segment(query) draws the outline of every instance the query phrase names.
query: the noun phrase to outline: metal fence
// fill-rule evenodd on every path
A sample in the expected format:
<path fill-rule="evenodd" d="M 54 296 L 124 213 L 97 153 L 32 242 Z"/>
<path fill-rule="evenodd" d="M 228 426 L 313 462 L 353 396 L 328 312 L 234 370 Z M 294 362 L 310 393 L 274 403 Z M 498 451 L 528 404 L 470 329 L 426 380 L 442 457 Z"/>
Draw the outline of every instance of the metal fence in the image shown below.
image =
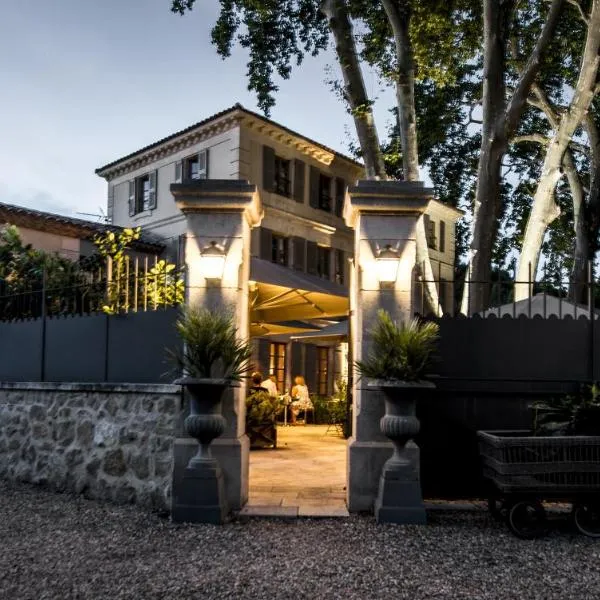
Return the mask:
<path fill-rule="evenodd" d="M 59 315 L 81 315 L 98 313 L 117 314 L 155 310 L 183 303 L 185 284 L 183 267 L 169 263 L 156 257 L 145 256 L 135 257 L 125 256 L 123 261 L 114 261 L 109 257 L 102 265 L 82 267 L 76 263 L 69 267 L 64 266 L 59 270 L 43 270 L 38 273 L 29 273 L 27 277 L 12 281 L 0 279 L 0 321 L 11 321 Z"/>

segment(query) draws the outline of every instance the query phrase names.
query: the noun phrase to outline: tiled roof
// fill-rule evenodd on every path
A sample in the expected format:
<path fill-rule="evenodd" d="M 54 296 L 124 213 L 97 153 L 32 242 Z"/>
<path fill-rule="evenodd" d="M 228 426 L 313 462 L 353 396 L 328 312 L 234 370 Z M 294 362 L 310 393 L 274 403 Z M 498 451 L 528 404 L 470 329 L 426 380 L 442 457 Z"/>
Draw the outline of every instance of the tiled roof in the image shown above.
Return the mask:
<path fill-rule="evenodd" d="M 136 151 L 107 164 L 95 170 L 96 174 L 101 175 L 102 172 L 130 159 L 142 154 L 193 130 L 236 111 L 240 111 L 251 117 L 259 119 L 284 131 L 292 135 L 300 137 L 304 139 L 311 144 L 331 153 L 340 158 L 361 167 L 364 165 L 355 160 L 303 135 L 257 113 L 247 109 L 237 102 L 236 104 L 231 107 L 215 114 L 186 128 L 161 139 Z"/>
<path fill-rule="evenodd" d="M 118 232 L 124 229 L 120 227 L 76 218 L 0 202 L 0 223 L 7 223 L 42 231 L 54 232 L 90 240 L 94 235 L 108 231 Z M 141 250 L 145 249 L 156 251 L 163 249 L 164 245 L 159 238 L 147 233 L 142 232 L 141 238 L 134 245 Z"/>

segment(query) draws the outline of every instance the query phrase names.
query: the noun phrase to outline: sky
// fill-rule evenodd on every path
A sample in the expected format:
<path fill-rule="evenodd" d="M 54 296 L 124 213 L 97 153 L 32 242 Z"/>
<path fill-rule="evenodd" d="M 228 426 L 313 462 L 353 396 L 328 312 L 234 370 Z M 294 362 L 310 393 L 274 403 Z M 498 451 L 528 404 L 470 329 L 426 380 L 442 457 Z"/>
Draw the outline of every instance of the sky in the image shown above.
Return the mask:
<path fill-rule="evenodd" d="M 0 21 L 0 201 L 75 216 L 85 213 L 99 214 L 106 207 L 106 183 L 93 172 L 97 168 L 239 102 L 247 108 L 257 110 L 254 94 L 247 91 L 245 49 L 237 48 L 226 62 L 219 58 L 210 42 L 210 29 L 218 14 L 218 0 L 199 0 L 194 11 L 183 17 L 170 13 L 170 0 L 3 0 Z M 352 120 L 325 83 L 328 64 L 339 73 L 332 51 L 315 58 L 307 58 L 288 81 L 281 81 L 271 119 L 344 153 L 348 151 L 349 133 L 353 134 Z M 380 134 L 384 133 L 394 99 L 392 90 L 381 91 L 372 72 L 364 73 L 368 93 L 380 95 L 375 114 Z"/>

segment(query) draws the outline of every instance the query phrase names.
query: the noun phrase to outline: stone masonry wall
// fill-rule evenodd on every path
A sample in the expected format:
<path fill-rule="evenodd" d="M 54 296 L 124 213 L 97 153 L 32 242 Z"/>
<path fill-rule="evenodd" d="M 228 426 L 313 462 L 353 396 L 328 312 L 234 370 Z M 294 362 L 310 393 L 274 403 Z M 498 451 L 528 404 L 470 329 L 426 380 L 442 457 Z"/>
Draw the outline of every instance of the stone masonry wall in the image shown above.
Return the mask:
<path fill-rule="evenodd" d="M 0 383 L 0 478 L 46 485 L 58 491 L 81 493 L 91 498 L 119 503 L 135 503 L 154 510 L 170 510 L 171 483 L 173 463 L 173 445 L 181 413 L 181 391 L 180 386 L 137 384 Z"/>

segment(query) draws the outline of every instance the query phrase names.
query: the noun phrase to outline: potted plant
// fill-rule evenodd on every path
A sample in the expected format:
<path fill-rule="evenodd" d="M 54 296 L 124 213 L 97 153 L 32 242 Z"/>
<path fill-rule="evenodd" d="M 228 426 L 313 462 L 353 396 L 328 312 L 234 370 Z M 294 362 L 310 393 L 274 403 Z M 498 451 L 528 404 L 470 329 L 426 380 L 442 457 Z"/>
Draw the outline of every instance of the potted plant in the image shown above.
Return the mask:
<path fill-rule="evenodd" d="M 188 434 L 198 440 L 200 445 L 198 453 L 190 462 L 189 467 L 203 461 L 212 460 L 209 446 L 212 441 L 223 433 L 226 423 L 221 413 L 221 405 L 223 394 L 228 387 L 235 386 L 250 369 L 251 348 L 247 341 L 238 339 L 236 327 L 230 314 L 201 307 L 184 307 L 176 326 L 184 348 L 175 351 L 170 350 L 169 355 L 183 376 L 173 382 L 183 385 L 189 393 L 190 401 L 190 413 L 185 422 L 185 427 Z"/>
<path fill-rule="evenodd" d="M 256 390 L 252 390 L 246 399 L 246 433 L 250 439 L 250 448 L 265 448 L 269 447 L 276 448 L 277 442 L 276 417 L 281 407 L 281 403 L 278 397 L 273 397 L 266 391 L 260 389 Z"/>
<path fill-rule="evenodd" d="M 406 445 L 419 431 L 420 423 L 416 416 L 416 401 L 423 391 L 435 387 L 426 379 L 436 348 L 439 328 L 437 324 L 429 322 L 423 323 L 416 319 L 398 325 L 385 310 L 379 310 L 376 324 L 372 331 L 372 348 L 365 360 L 355 361 L 360 377 L 369 378 L 368 387 L 379 390 L 384 394 L 385 414 L 380 421 L 381 432 L 394 443 L 394 455 L 384 464 L 376 505 L 377 520 L 405 523 L 421 523 L 425 521 L 425 517 L 418 480 L 419 465 L 413 454 L 407 450 Z M 406 502 L 406 498 L 414 499 Z"/>

